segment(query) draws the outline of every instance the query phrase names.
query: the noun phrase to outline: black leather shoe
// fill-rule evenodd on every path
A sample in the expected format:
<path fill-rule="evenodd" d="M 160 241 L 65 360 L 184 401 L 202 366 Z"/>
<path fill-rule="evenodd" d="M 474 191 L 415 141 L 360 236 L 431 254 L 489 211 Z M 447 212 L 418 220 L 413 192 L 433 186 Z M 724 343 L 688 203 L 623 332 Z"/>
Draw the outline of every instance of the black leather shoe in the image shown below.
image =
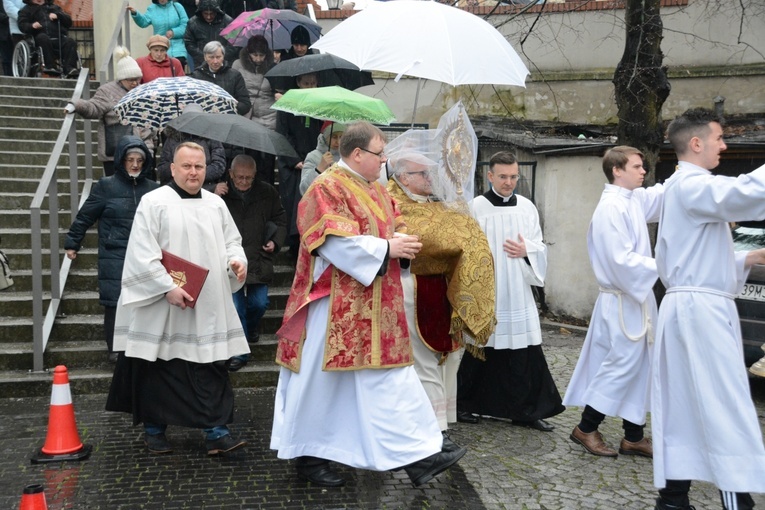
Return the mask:
<path fill-rule="evenodd" d="M 151 435 L 144 433 L 144 443 L 147 447 L 148 451 L 153 454 L 166 454 L 172 452 L 172 448 L 164 433 L 162 433 L 155 435 Z"/>
<path fill-rule="evenodd" d="M 229 359 L 227 366 L 229 372 L 235 372 L 241 369 L 247 365 L 247 360 L 235 356 Z"/>
<path fill-rule="evenodd" d="M 447 433 L 444 430 L 442 433 L 443 438 L 442 445 L 442 452 L 451 452 L 459 450 L 461 447 L 452 441 Z"/>
<path fill-rule="evenodd" d="M 526 427 L 545 432 L 549 432 L 555 429 L 554 425 L 551 424 L 541 419 L 531 421 L 524 421 L 512 420 L 513 425 Z"/>
<path fill-rule="evenodd" d="M 695 507 L 691 505 L 681 505 L 683 506 L 672 505 L 665 502 L 660 498 L 657 498 L 656 503 L 654 510 L 695 510 Z"/>
<path fill-rule="evenodd" d="M 206 446 L 208 455 L 216 455 L 233 451 L 247 445 L 247 441 L 234 439 L 229 433 L 214 440 L 206 440 Z"/>
<path fill-rule="evenodd" d="M 345 480 L 329 467 L 329 460 L 307 456 L 303 456 L 296 459 L 296 468 L 298 477 L 315 485 L 325 487 L 340 487 L 345 485 Z"/>
<path fill-rule="evenodd" d="M 480 419 L 479 417 L 471 413 L 467 412 L 458 412 L 457 417 L 457 421 L 462 423 L 466 423 L 475 424 L 479 423 Z"/>
<path fill-rule="evenodd" d="M 450 467 L 463 457 L 467 450 L 461 446 L 457 450 L 448 452 L 444 451 L 437 453 L 426 458 L 404 467 L 407 474 L 415 487 L 425 484 L 436 476 Z"/>

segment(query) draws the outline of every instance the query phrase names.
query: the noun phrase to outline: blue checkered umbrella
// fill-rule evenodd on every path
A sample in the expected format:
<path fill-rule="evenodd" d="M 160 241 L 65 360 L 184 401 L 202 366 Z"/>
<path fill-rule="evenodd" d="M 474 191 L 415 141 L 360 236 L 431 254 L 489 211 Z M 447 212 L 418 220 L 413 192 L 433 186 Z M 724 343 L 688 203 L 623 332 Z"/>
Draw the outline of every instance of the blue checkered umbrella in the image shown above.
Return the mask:
<path fill-rule="evenodd" d="M 113 107 L 123 124 L 131 124 L 136 126 L 159 129 L 163 127 L 171 120 L 179 115 L 187 104 L 196 103 L 205 111 L 212 113 L 236 113 L 236 100 L 222 88 L 212 83 L 189 77 L 175 77 L 171 78 L 159 78 L 141 85 L 130 91 Z"/>

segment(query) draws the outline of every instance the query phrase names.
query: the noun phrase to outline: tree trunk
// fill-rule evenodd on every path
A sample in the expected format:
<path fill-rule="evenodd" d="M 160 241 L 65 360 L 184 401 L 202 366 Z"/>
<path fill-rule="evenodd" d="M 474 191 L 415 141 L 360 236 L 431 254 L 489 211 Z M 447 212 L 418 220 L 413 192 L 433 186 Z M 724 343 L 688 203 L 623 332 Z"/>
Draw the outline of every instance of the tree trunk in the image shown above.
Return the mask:
<path fill-rule="evenodd" d="M 615 97 L 618 110 L 618 140 L 620 144 L 633 146 L 642 151 L 645 157 L 646 184 L 653 184 L 655 180 L 655 168 L 663 138 L 661 108 L 670 91 L 670 85 L 667 78 L 666 67 L 662 66 L 663 54 L 660 48 L 663 26 L 660 14 L 660 0 L 625 0 L 626 41 L 623 56 L 616 69 L 613 82 L 615 86 Z"/>

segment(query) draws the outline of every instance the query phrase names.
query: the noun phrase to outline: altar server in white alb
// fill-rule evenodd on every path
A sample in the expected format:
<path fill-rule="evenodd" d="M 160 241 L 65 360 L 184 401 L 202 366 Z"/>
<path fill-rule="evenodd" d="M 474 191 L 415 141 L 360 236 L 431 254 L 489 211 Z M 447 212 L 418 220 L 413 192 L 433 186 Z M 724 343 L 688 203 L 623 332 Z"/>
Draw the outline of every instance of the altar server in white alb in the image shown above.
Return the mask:
<path fill-rule="evenodd" d="M 531 201 L 514 193 L 519 177 L 519 166 L 513 153 L 499 152 L 491 158 L 488 176 L 493 188 L 471 202 L 471 212 L 486 234 L 494 259 L 496 278 L 496 305 L 497 325 L 484 350 L 485 362 L 469 353 L 465 353 L 458 375 L 458 421 L 476 421 L 475 415 L 488 415 L 494 417 L 511 419 L 513 424 L 545 431 L 552 431 L 555 427 L 544 419 L 563 412 L 561 398 L 549 370 L 541 345 L 542 340 L 539 316 L 531 286 L 543 286 L 547 264 L 547 251 L 543 239 L 537 210 Z"/>
<path fill-rule="evenodd" d="M 606 415 L 622 417 L 624 434 L 619 447 L 619 454 L 652 457 L 652 441 L 643 435 L 648 407 L 650 358 L 657 312 L 657 306 L 652 290 L 658 275 L 653 257 L 646 222 L 658 222 L 663 198 L 663 185 L 658 184 L 649 188 L 642 188 L 645 174 L 642 153 L 633 147 L 618 146 L 606 151 L 602 162 L 603 170 L 608 180 L 592 218 L 587 235 L 588 252 L 600 292 L 594 308 L 584 345 L 564 398 L 563 404 L 584 407 L 580 423 L 575 427 L 570 438 L 596 456 L 617 457 L 617 451 L 607 445 L 598 429 Z"/>
<path fill-rule="evenodd" d="M 654 483 L 660 489 L 656 509 L 690 509 L 688 495 L 691 479 L 713 483 L 721 492 L 723 508 L 730 510 L 754 508 L 750 492 L 765 492 L 765 450 L 757 415 L 752 401 L 743 357 L 740 324 L 734 298 L 741 291 L 752 264 L 765 264 L 765 249 L 735 253 L 729 223 L 765 218 L 765 166 L 735 178 L 710 173 L 719 165 L 721 151 L 726 149 L 720 120 L 713 111 L 698 108 L 690 110 L 673 120 L 668 127 L 668 137 L 678 157 L 677 171 L 665 182 L 664 203 L 656 246 L 657 271 L 667 290 L 660 307 L 652 368 L 651 393 L 652 426 L 654 442 Z"/>

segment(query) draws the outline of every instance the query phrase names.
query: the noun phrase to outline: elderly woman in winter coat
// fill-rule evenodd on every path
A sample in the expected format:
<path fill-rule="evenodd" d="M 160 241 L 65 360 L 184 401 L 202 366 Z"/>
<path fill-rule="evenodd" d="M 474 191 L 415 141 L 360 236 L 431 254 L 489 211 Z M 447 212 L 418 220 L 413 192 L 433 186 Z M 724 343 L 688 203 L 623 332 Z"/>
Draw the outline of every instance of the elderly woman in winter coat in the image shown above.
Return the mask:
<path fill-rule="evenodd" d="M 131 57 L 128 50 L 123 47 L 116 47 L 114 54 L 114 60 L 116 64 L 115 81 L 106 83 L 100 86 L 90 100 L 79 99 L 65 107 L 65 113 L 76 113 L 85 118 L 99 120 L 98 133 L 98 159 L 102 162 L 105 176 L 111 176 L 114 172 L 114 155 L 117 143 L 124 135 L 133 134 L 142 138 L 149 148 L 153 151 L 154 145 L 152 138 L 153 134 L 151 130 L 120 124 L 119 118 L 113 108 L 126 93 L 139 85 L 142 78 L 142 72 L 135 60 Z"/>
<path fill-rule="evenodd" d="M 119 140 L 115 155 L 115 175 L 101 178 L 94 186 L 67 233 L 64 245 L 68 259 L 75 259 L 81 247 L 87 231 L 94 223 L 98 222 L 98 267 L 99 301 L 105 307 L 104 320 L 105 339 L 109 354 L 109 360 L 115 363 L 117 355 L 113 351 L 114 322 L 118 300 L 121 290 L 121 277 L 128 241 L 137 207 L 142 196 L 160 185 L 153 180 L 154 162 L 152 154 L 148 147 L 137 137 L 130 135 Z"/>
<path fill-rule="evenodd" d="M 142 14 L 131 6 L 126 7 L 136 24 L 141 28 L 145 28 L 151 25 L 155 35 L 163 35 L 170 40 L 169 56 L 180 60 L 184 67 L 187 62 L 187 54 L 184 43 L 184 37 L 188 21 L 188 17 L 183 6 L 172 0 L 152 0 L 152 4 L 147 9 L 146 13 Z"/>
<path fill-rule="evenodd" d="M 265 75 L 274 65 L 273 54 L 268 45 L 266 38 L 261 35 L 257 35 L 250 38 L 247 45 L 240 51 L 238 59 L 234 61 L 231 67 L 240 72 L 244 79 L 252 106 L 251 110 L 245 116 L 272 130 L 276 129 L 276 122 L 277 112 L 270 108 L 275 101 L 274 91 Z M 275 156 L 257 151 L 245 151 L 256 160 L 258 176 L 261 181 L 273 184 L 274 180 Z"/>

